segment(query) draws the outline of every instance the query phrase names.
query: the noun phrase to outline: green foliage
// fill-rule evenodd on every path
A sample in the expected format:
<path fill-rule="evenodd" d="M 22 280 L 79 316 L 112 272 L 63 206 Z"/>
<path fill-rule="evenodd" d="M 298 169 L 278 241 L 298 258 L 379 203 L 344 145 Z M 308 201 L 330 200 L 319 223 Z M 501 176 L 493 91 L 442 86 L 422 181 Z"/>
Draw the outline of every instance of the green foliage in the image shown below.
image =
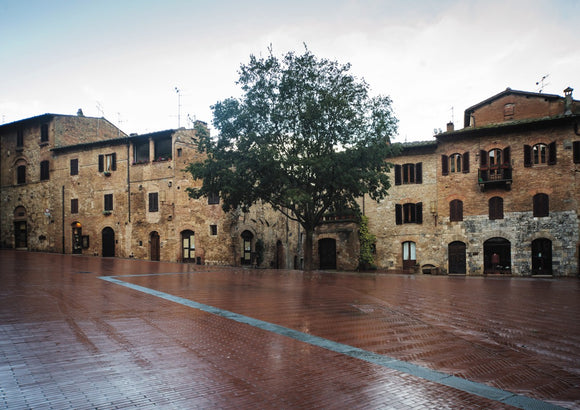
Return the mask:
<path fill-rule="evenodd" d="M 359 269 L 364 270 L 375 268 L 373 252 L 373 246 L 376 242 L 376 238 L 375 235 L 370 234 L 368 227 L 368 217 L 363 215 L 360 219 L 359 236 L 360 248 L 359 265 Z"/>
<path fill-rule="evenodd" d="M 355 200 L 365 194 L 376 201 L 384 198 L 390 186 L 388 174 L 391 166 L 386 160 L 394 154 L 389 138 L 396 132 L 397 122 L 392 111 L 390 98 L 383 96 L 370 97 L 368 84 L 349 73 L 350 65 L 317 58 L 307 49 L 300 55 L 290 52 L 281 58 L 274 57 L 270 48 L 267 58 L 258 58 L 252 55 L 248 64 L 241 65 L 238 83 L 243 92 L 242 97 L 225 99 L 212 106 L 214 126 L 219 132 L 215 140 L 204 134 L 199 139 L 199 151 L 207 153 L 207 158 L 203 163 L 190 164 L 187 169 L 196 178 L 204 181 L 200 188 L 188 189 L 189 195 L 195 198 L 218 192 L 225 212 L 237 208 L 246 209 L 259 200 L 269 203 L 277 210 L 297 221 L 310 233 L 321 223 L 324 213 L 335 204 L 356 208 Z"/>

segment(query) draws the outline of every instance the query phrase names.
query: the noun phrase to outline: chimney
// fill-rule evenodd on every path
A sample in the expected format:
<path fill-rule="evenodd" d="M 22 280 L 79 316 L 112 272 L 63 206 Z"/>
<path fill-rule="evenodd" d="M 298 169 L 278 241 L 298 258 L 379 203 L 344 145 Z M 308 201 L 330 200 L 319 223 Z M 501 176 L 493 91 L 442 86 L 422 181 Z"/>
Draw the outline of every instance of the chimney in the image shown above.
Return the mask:
<path fill-rule="evenodd" d="M 447 125 L 447 132 L 453 132 L 454 130 L 454 123 L 452 122 L 448 122 Z"/>
<path fill-rule="evenodd" d="M 571 87 L 567 87 L 564 91 L 565 99 L 565 105 L 564 114 L 567 115 L 571 115 L 572 113 L 572 100 L 573 102 L 572 95 L 573 90 Z"/>

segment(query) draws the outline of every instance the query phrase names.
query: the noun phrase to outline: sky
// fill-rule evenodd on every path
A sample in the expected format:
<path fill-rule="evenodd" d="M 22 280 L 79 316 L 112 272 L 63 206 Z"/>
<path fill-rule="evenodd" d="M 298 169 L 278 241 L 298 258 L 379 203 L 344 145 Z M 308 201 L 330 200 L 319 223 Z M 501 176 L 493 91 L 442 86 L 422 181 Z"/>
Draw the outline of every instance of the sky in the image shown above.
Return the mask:
<path fill-rule="evenodd" d="M 351 73 L 369 83 L 372 95 L 389 95 L 400 127 L 395 142 L 432 140 L 435 129 L 445 129 L 447 122 L 454 121 L 456 129 L 462 128 L 465 109 L 510 87 L 519 90 L 562 95 L 567 86 L 575 88 L 574 99 L 580 98 L 580 0 L 297 0 L 289 1 L 247 0 L 243 1 L 201 0 L 0 0 L 0 125 L 46 113 L 75 115 L 80 107 L 86 116 L 104 117 L 127 133 L 145 133 L 181 127 L 191 127 L 194 119 L 212 123 L 211 106 L 220 100 L 241 95 L 236 82 L 240 65 L 248 62 L 250 55 L 266 56 L 271 45 L 274 55 L 281 56 L 290 51 L 303 52 L 305 44 L 315 56 L 352 64 Z"/>

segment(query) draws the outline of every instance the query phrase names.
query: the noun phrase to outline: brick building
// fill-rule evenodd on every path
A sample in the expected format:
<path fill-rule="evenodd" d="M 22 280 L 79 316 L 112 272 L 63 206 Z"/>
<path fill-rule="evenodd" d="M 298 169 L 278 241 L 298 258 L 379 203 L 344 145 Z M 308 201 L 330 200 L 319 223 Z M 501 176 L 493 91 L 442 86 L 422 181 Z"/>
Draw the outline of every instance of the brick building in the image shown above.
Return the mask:
<path fill-rule="evenodd" d="M 564 89 L 564 96 L 519 91 L 508 89 L 465 110 L 464 128 L 455 131 L 453 123 L 431 141 L 403 144 L 402 155 L 392 159 L 392 185 L 387 198 L 379 203 L 361 197 L 358 203 L 369 220 L 369 231 L 376 236 L 375 263 L 380 270 L 477 275 L 492 274 L 577 276 L 580 252 L 579 204 L 580 136 L 580 103 L 572 98 L 572 88 Z M 217 197 L 194 200 L 187 196 L 186 188 L 200 183 L 183 170 L 187 164 L 200 160 L 193 130 L 170 130 L 141 135 L 126 135 L 104 119 L 46 114 L 0 126 L 1 156 L 1 246 L 32 250 L 225 265 L 256 264 L 267 267 L 294 268 L 302 267 L 302 233 L 299 225 L 264 204 L 256 204 L 247 212 L 223 213 Z M 359 238 L 357 219 L 347 215 L 329 215 L 315 233 L 313 254 L 315 265 L 323 269 L 355 270 L 358 264 Z"/>
<path fill-rule="evenodd" d="M 466 109 L 463 129 L 455 130 L 453 124 L 448 124 L 447 131 L 439 134 L 431 142 L 406 144 L 402 155 L 393 159 L 395 184 L 384 203 L 365 203 L 365 213 L 369 216 L 371 229 L 377 236 L 376 261 L 379 268 L 410 269 L 416 271 L 475 275 L 497 273 L 520 275 L 577 275 L 580 239 L 578 227 L 580 182 L 578 174 L 580 170 L 580 103 L 572 98 L 572 89 L 566 89 L 563 96 L 518 91 L 509 89 Z"/>
<path fill-rule="evenodd" d="M 1 154 L 1 246 L 38 251 L 176 261 L 203 264 L 238 265 L 255 263 L 259 259 L 262 265 L 282 268 L 298 266 L 301 262 L 301 250 L 298 244 L 299 228 L 285 217 L 260 204 L 256 205 L 247 213 L 223 213 L 218 198 L 190 199 L 185 189 L 199 184 L 184 170 L 188 163 L 202 160 L 197 150 L 194 131 L 185 129 L 163 131 L 141 135 L 126 135 L 103 118 L 48 114 L 0 126 Z"/>

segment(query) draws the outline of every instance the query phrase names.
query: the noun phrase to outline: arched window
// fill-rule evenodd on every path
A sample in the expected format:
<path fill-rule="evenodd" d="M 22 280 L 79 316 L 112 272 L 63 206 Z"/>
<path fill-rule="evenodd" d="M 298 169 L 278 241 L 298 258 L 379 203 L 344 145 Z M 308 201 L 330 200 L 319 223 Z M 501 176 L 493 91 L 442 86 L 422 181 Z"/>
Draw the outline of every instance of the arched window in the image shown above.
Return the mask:
<path fill-rule="evenodd" d="M 450 221 L 462 221 L 463 219 L 463 203 L 460 199 L 455 199 L 450 202 Z"/>
<path fill-rule="evenodd" d="M 549 197 L 547 194 L 539 193 L 533 196 L 533 217 L 544 217 L 549 216 Z"/>
<path fill-rule="evenodd" d="M 502 150 L 500 149 L 491 149 L 488 154 L 489 162 L 489 166 L 492 167 L 496 167 L 502 164 Z"/>
<path fill-rule="evenodd" d="M 462 171 L 462 155 L 457 153 L 455 154 L 450 155 L 449 160 L 449 168 L 451 173 L 460 172 Z"/>
<path fill-rule="evenodd" d="M 540 143 L 535 145 L 534 145 L 532 149 L 533 155 L 533 162 L 535 165 L 542 164 L 546 164 L 547 160 L 548 147 L 546 144 Z"/>
<path fill-rule="evenodd" d="M 492 220 L 499 219 L 503 219 L 503 199 L 500 197 L 493 197 L 489 199 L 489 219 Z"/>

